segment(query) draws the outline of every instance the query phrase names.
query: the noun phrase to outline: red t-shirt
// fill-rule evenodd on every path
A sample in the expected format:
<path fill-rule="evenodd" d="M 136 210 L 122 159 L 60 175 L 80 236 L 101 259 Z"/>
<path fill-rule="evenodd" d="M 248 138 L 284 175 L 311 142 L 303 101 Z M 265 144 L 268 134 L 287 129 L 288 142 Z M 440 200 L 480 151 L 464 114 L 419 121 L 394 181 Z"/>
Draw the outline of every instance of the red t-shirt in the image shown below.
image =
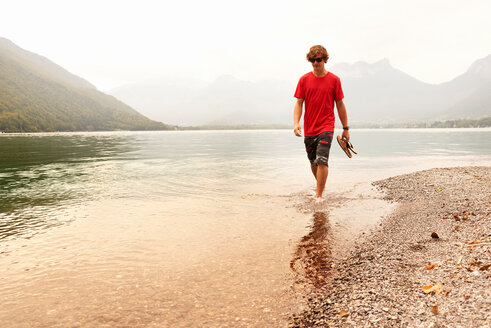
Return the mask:
<path fill-rule="evenodd" d="M 343 99 L 344 97 L 339 77 L 329 71 L 324 77 L 316 77 L 313 72 L 309 72 L 301 77 L 297 86 L 294 97 L 304 99 L 305 106 L 304 125 L 304 136 L 315 136 L 326 131 L 334 131 L 335 122 L 334 107 L 334 101 Z"/>

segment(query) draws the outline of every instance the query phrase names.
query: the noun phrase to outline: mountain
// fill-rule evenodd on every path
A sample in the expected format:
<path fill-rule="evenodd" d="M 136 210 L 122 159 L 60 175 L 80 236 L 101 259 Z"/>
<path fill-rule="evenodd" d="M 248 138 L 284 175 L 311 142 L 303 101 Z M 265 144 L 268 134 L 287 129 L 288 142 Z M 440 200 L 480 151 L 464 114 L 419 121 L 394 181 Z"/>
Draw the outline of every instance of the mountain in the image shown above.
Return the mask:
<path fill-rule="evenodd" d="M 491 55 L 490 55 L 473 63 L 467 72 L 448 82 L 434 85 L 422 82 L 391 66 L 387 59 L 371 64 L 361 62 L 352 65 L 344 64 L 334 66 L 330 69 L 340 76 L 346 97 L 345 101 L 350 112 L 350 120 L 354 123 L 380 123 L 445 120 L 452 119 L 473 119 L 491 116 L 491 99 L 490 95 L 491 71 Z"/>
<path fill-rule="evenodd" d="M 0 131 L 9 132 L 66 131 L 111 130 L 123 129 L 128 130 L 159 130 L 171 128 L 161 123 L 153 121 L 145 117 L 127 105 L 113 97 L 100 92 L 91 84 L 85 80 L 70 73 L 46 58 L 22 49 L 10 41 L 4 38 L 0 38 Z"/>
<path fill-rule="evenodd" d="M 2 57 L 7 57 L 18 65 L 21 65 L 30 71 L 35 71 L 38 75 L 51 80 L 55 80 L 63 84 L 69 84 L 78 87 L 84 88 L 97 89 L 92 84 L 81 78 L 70 73 L 63 68 L 57 65 L 46 58 L 37 54 L 27 51 L 19 47 L 9 40 L 4 38 L 0 37 L 0 53 Z"/>
<path fill-rule="evenodd" d="M 290 87 L 285 83 L 280 81 L 266 80 L 257 82 L 243 81 L 237 79 L 231 76 L 226 75 L 220 77 L 216 80 L 202 89 L 183 105 L 188 108 L 194 108 L 199 110 L 193 116 L 195 125 L 202 121 L 212 125 L 262 124 L 285 123 L 291 123 L 291 108 L 293 104 L 292 92 Z"/>
<path fill-rule="evenodd" d="M 465 73 L 446 83 L 439 85 L 441 98 L 450 100 L 449 105 L 440 112 L 438 116 L 440 119 L 471 118 L 482 117 L 491 115 L 491 55 L 475 61 Z"/>
<path fill-rule="evenodd" d="M 171 78 L 148 81 L 138 84 L 129 85 L 111 90 L 109 93 L 120 99 L 139 110 L 143 114 L 153 119 L 181 125 L 200 125 L 204 124 L 219 125 L 291 123 L 291 109 L 293 105 L 293 89 L 295 85 L 286 83 L 281 81 L 267 80 L 256 82 L 243 81 L 228 75 L 224 75 L 209 84 L 194 80 L 178 80 Z"/>
<path fill-rule="evenodd" d="M 330 70 L 341 78 L 345 99 L 345 103 L 349 111 L 349 118 L 352 123 L 358 123 L 374 121 L 383 122 L 409 121 L 416 119 L 426 119 L 430 110 L 437 102 L 433 97 L 436 86 L 424 83 L 391 66 L 388 60 L 384 60 L 371 64 L 359 62 L 352 65 L 344 64 L 335 65 Z"/>
<path fill-rule="evenodd" d="M 142 114 L 154 120 L 164 122 L 178 122 L 183 123 L 186 116 L 183 112 L 181 104 L 187 102 L 189 96 L 194 94 L 207 84 L 198 80 L 171 78 L 160 78 L 122 86 L 111 90 L 110 94 L 122 100 L 127 104 L 138 110 Z"/>
<path fill-rule="evenodd" d="M 422 82 L 391 66 L 387 58 L 374 63 L 358 62 L 354 64 L 339 64 L 328 69 L 341 78 L 350 121 L 353 125 L 413 122 L 458 119 L 475 119 L 491 116 L 491 55 L 473 63 L 467 72 L 446 83 L 438 84 L 430 84 Z M 182 81 L 170 79 L 126 86 L 112 90 L 109 93 L 126 102 L 150 118 L 175 124 L 188 125 L 291 124 L 294 100 L 293 95 L 297 81 L 288 82 L 271 80 L 255 82 L 242 81 L 231 76 L 225 75 L 208 84 L 196 81 Z"/>

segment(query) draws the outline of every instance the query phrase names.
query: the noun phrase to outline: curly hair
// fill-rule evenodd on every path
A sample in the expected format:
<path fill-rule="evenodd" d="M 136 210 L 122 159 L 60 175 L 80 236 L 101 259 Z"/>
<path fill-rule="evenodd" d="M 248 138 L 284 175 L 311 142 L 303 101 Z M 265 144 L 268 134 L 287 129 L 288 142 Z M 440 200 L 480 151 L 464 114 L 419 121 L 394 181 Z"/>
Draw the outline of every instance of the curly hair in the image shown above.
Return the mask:
<path fill-rule="evenodd" d="M 306 59 L 309 60 L 317 57 L 318 56 L 322 56 L 323 59 L 327 62 L 327 61 L 329 58 L 329 54 L 326 49 L 323 46 L 319 45 L 316 45 L 312 46 L 306 56 Z"/>

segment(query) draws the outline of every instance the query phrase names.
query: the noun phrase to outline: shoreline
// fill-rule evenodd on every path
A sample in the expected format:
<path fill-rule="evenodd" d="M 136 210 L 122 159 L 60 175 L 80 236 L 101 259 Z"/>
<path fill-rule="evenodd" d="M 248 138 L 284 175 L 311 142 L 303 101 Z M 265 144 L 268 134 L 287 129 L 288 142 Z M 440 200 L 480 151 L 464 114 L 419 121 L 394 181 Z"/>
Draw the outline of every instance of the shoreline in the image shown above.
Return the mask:
<path fill-rule="evenodd" d="M 292 316 L 289 327 L 394 327 L 485 327 L 491 325 L 490 313 L 491 305 L 490 299 L 491 229 L 489 211 L 490 201 L 491 167 L 460 167 L 431 169 L 393 177 L 371 183 L 384 193 L 384 199 L 397 204 L 393 212 L 382 219 L 378 225 L 362 239 L 358 240 L 347 254 L 335 262 L 323 286 L 310 294 L 305 310 Z"/>
<path fill-rule="evenodd" d="M 146 132 L 176 132 L 199 131 L 205 132 L 208 131 L 272 131 L 291 130 L 291 127 L 287 126 L 281 127 L 255 127 L 251 126 L 245 127 L 230 127 L 213 128 L 190 128 L 155 130 L 95 130 L 91 131 L 87 130 L 67 131 L 40 131 L 18 132 L 10 132 L 0 131 L 0 136 L 14 136 L 37 135 L 60 135 L 83 134 L 88 134 L 92 133 L 96 134 L 103 133 L 124 133 L 133 132 L 137 133 Z M 350 129 L 360 131 L 370 130 L 385 131 L 404 131 L 408 130 L 413 131 L 474 131 L 478 130 L 483 131 L 487 131 L 491 130 L 491 126 L 453 127 L 422 127 L 418 126 L 412 127 L 383 127 L 355 126 Z M 341 127 L 336 127 L 334 131 L 342 131 Z"/>

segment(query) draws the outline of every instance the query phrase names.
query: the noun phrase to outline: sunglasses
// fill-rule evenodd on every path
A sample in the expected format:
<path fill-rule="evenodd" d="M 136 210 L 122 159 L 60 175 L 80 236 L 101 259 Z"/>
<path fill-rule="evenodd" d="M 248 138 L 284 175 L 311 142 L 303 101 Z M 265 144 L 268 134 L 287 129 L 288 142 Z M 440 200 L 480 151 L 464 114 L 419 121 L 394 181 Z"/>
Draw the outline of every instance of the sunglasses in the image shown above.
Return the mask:
<path fill-rule="evenodd" d="M 324 60 L 324 58 L 311 58 L 310 57 L 309 62 L 313 63 L 316 62 L 320 62 Z"/>

